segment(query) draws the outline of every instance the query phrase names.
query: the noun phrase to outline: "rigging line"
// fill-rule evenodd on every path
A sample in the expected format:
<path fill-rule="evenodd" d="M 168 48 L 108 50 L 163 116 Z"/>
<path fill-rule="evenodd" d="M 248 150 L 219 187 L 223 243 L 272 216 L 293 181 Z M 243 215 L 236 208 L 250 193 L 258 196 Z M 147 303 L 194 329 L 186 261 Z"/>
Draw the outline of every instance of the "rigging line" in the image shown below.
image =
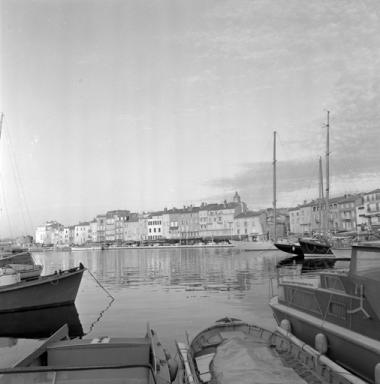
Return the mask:
<path fill-rule="evenodd" d="M 3 202 L 4 209 L 6 218 L 7 218 L 9 233 L 10 231 L 10 235 L 13 239 L 14 235 L 10 218 L 9 213 L 7 207 L 6 201 L 6 197 L 3 180 L 4 180 L 0 171 L 0 184 L 1 194 Z"/>
<path fill-rule="evenodd" d="M 8 135 L 4 135 L 5 137 L 6 142 L 9 154 L 8 158 L 10 159 L 10 164 L 15 183 L 15 186 L 17 190 L 21 202 L 23 201 L 18 183 L 17 182 L 17 177 L 14 162 L 11 151 L 11 145 L 9 141 Z M 22 213 L 22 211 L 23 207 L 20 207 L 20 215 L 24 226 L 24 230 L 27 230 L 27 225 L 25 219 L 25 218 Z"/>
<path fill-rule="evenodd" d="M 278 135 L 280 146 L 284 151 L 288 158 L 286 161 L 291 162 L 296 160 L 292 160 L 292 156 L 289 156 L 289 152 L 290 153 L 287 149 L 286 143 L 282 141 L 282 137 L 279 133 Z M 297 188 L 295 200 L 295 204 L 301 204 L 305 198 L 305 194 L 304 192 L 302 197 L 301 195 L 301 191 Z M 315 188 L 314 184 L 315 184 L 314 180 L 312 178 L 308 178 L 307 181 L 307 185 L 303 185 L 306 190 L 314 190 Z M 281 160 L 278 165 L 281 166 Z"/>
<path fill-rule="evenodd" d="M 13 164 L 15 172 L 16 179 L 16 183 L 18 182 L 19 193 L 21 198 L 22 204 L 23 202 L 25 212 L 29 221 L 29 225 L 30 225 L 32 232 L 34 228 L 26 198 L 24 187 L 22 181 L 21 176 L 15 154 L 14 147 L 12 143 L 12 139 L 10 131 L 8 130 L 6 135 L 7 143 L 10 149 L 11 159 L 11 163 L 13 160 Z M 25 228 L 28 232 L 28 226 L 26 222 L 25 223 L 25 218 L 23 217 Z"/>

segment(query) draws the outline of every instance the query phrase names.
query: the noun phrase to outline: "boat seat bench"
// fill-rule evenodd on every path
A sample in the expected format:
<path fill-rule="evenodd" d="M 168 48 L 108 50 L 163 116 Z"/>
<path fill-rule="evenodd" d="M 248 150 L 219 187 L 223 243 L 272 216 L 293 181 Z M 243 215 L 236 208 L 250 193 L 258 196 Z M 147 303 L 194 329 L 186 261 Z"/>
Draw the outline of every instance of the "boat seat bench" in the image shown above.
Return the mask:
<path fill-rule="evenodd" d="M 150 342 L 142 343 L 130 343 L 127 347 L 125 343 L 112 342 L 110 343 L 99 343 L 93 344 L 89 343 L 85 343 L 73 346 L 72 343 L 61 343 L 54 345 L 48 347 L 47 352 L 48 365 L 55 366 L 65 365 L 73 367 L 80 366 L 100 366 L 130 364 L 148 364 L 150 357 Z"/>

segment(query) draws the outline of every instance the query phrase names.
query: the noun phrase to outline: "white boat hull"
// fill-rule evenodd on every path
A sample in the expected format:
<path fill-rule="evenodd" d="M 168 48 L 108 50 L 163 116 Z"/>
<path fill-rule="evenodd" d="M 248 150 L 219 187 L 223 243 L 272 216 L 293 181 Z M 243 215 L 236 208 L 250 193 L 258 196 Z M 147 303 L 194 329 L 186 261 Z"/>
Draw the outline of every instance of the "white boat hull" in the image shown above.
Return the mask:
<path fill-rule="evenodd" d="M 351 258 L 352 247 L 348 248 L 334 248 L 333 246 L 332 251 L 333 253 L 336 258 Z"/>
<path fill-rule="evenodd" d="M 278 249 L 272 242 L 268 241 L 243 241 L 231 240 L 231 244 L 235 247 L 241 250 L 248 251 L 259 251 L 274 250 L 278 251 Z"/>

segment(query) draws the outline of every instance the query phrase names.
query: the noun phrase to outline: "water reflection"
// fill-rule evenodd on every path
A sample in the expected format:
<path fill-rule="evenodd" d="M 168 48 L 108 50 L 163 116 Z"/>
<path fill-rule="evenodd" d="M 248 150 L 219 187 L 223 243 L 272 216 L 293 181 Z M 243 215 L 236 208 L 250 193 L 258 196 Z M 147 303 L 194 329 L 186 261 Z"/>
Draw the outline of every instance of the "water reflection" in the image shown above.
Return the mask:
<path fill-rule="evenodd" d="M 0 338 L 9 338 L 40 339 L 49 337 L 63 325 L 67 323 L 69 330 L 69 335 L 71 338 L 83 336 L 83 330 L 76 307 L 73 305 L 68 305 L 66 306 L 56 307 L 25 311 L 0 314 Z"/>
<path fill-rule="evenodd" d="M 82 262 L 103 284 L 119 289 L 127 287 L 134 288 L 141 286 L 152 285 L 189 290 L 197 286 L 207 289 L 231 290 L 246 291 L 250 289 L 253 281 L 275 274 L 276 261 L 265 252 L 256 252 L 253 256 L 251 252 L 240 253 L 232 249 L 179 249 L 171 250 L 123 249 L 125 250 L 89 251 L 61 254 L 60 258 L 49 258 L 45 255 L 38 255 L 45 266 L 44 274 L 60 268 L 70 268 Z"/>
<path fill-rule="evenodd" d="M 43 274 L 47 274 L 59 269 L 68 269 L 83 263 L 102 285 L 115 299 L 110 308 L 110 299 L 88 272 L 84 273 L 76 301 L 82 330 L 86 337 L 113 336 L 130 336 L 139 335 L 145 331 L 147 321 L 156 329 L 162 342 L 172 354 L 175 353 L 174 340 L 183 338 L 185 331 L 193 335 L 216 320 L 225 316 L 235 317 L 267 327 L 276 326 L 268 304 L 269 278 L 276 276 L 276 265 L 279 259 L 287 257 L 279 252 L 243 252 L 233 249 L 187 249 L 125 249 L 121 250 L 33 253 L 35 260 L 44 266 Z M 5 347 L 0 352 L 0 366 L 2 351 L 11 351 L 17 355 L 25 353 L 25 342 L 30 340 L 21 339 L 17 344 L 18 349 Z M 37 319 L 27 322 L 35 324 L 41 321 Z M 42 327 L 50 328 L 42 323 Z"/>

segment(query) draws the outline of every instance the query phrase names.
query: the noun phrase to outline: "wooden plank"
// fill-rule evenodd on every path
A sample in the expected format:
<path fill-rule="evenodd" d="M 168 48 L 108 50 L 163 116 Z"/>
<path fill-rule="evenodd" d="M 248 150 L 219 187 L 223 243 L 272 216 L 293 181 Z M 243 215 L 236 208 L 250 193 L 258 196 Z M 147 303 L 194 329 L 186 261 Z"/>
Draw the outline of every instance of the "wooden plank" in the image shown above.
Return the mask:
<path fill-rule="evenodd" d="M 41 355 L 45 352 L 46 352 L 48 346 L 51 344 L 64 339 L 69 339 L 68 326 L 69 325 L 65 324 L 57 330 L 54 334 L 47 339 L 35 350 L 27 356 L 16 363 L 13 367 L 24 367 L 28 366 Z"/>

